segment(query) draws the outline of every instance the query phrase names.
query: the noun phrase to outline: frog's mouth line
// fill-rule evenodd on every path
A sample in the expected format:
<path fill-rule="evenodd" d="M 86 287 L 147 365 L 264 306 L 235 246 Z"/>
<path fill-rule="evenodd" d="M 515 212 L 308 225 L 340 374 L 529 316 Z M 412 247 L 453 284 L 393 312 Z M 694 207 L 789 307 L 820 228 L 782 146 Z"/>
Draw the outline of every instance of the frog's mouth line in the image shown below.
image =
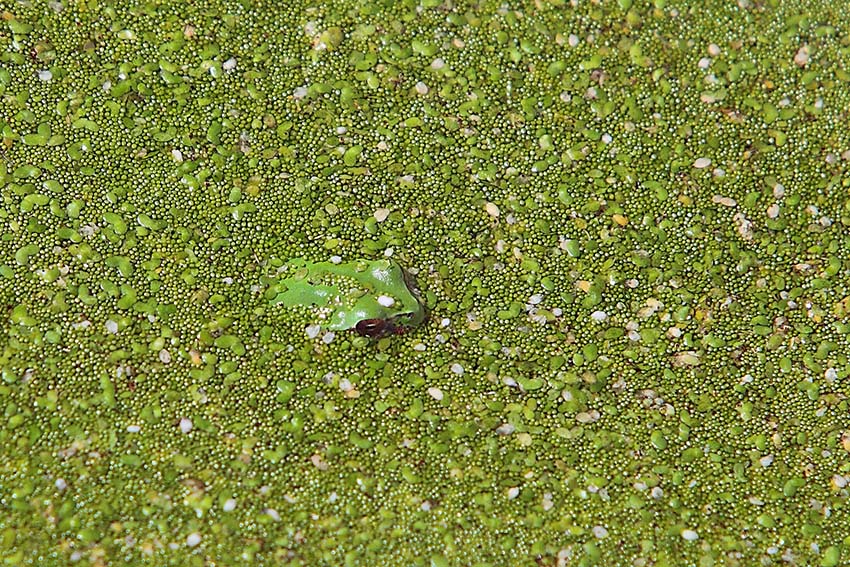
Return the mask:
<path fill-rule="evenodd" d="M 421 304 L 422 301 L 421 291 L 418 284 L 416 277 L 407 270 L 403 268 L 401 268 L 403 280 L 406 286 Z"/>

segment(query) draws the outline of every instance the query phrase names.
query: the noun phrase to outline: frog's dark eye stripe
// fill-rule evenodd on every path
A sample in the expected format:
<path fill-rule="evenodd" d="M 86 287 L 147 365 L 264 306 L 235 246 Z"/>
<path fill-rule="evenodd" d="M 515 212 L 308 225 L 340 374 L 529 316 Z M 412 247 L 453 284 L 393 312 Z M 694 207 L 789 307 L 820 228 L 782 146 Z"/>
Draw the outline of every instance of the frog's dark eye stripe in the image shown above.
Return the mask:
<path fill-rule="evenodd" d="M 367 319 L 358 322 L 355 327 L 356 332 L 362 336 L 372 337 L 372 338 L 380 336 L 390 331 L 393 326 L 383 319 Z"/>

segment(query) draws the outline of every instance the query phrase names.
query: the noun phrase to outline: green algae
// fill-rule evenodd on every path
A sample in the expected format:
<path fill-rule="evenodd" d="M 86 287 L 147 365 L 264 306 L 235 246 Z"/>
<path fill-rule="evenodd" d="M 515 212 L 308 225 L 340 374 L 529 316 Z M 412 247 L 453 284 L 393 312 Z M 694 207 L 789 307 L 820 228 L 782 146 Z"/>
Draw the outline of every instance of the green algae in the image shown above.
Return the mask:
<path fill-rule="evenodd" d="M 345 330 L 354 328 L 360 321 L 378 319 L 413 328 L 425 320 L 425 308 L 412 289 L 412 278 L 395 262 L 384 259 L 370 261 L 358 261 L 342 263 L 324 262 L 315 263 L 302 260 L 291 260 L 283 267 L 293 275 L 282 279 L 272 287 L 272 304 L 282 304 L 286 307 L 301 306 L 316 307 L 321 315 L 321 322 L 327 328 L 333 330 Z"/>
<path fill-rule="evenodd" d="M 268 3 L 252 0 L 180 2 L 27 0 L 0 7 L 0 314 L 0 562 L 11 565 L 615 565 L 843 565 L 848 558 L 850 498 L 848 208 L 849 17 L 845 4 L 821 1 L 415 2 Z M 416 272 L 433 323 L 375 341 L 328 329 L 318 341 L 304 341 L 304 323 L 317 321 L 318 305 L 271 305 L 281 258 L 323 258 L 331 254 L 370 262 L 389 257 Z"/>

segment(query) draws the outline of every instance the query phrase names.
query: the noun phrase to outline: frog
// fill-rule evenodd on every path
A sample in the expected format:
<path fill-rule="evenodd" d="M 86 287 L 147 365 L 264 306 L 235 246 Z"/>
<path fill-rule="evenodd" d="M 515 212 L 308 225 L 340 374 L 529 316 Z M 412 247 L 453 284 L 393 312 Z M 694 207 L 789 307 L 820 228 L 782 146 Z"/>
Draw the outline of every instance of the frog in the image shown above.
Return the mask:
<path fill-rule="evenodd" d="M 419 325 L 426 319 L 426 312 L 415 278 L 394 260 L 384 258 L 376 260 L 330 261 L 314 262 L 302 259 L 291 259 L 279 271 L 282 277 L 271 288 L 271 303 L 289 308 L 301 306 L 314 310 L 318 325 L 332 331 L 352 330 L 362 336 L 373 338 L 402 334 Z"/>

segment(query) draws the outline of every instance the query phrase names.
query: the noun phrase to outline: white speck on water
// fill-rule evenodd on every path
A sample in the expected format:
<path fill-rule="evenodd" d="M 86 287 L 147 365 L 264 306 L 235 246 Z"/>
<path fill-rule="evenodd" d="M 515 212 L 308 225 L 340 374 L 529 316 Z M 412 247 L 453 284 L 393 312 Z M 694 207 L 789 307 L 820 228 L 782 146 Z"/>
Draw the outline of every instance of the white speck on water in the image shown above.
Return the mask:
<path fill-rule="evenodd" d="M 510 487 L 507 491 L 507 498 L 510 500 L 514 499 L 519 495 L 520 491 L 519 487 Z"/>
<path fill-rule="evenodd" d="M 394 249 L 391 247 L 387 247 L 389 248 L 385 249 L 383 255 L 386 257 L 392 257 L 394 253 Z"/>
<path fill-rule="evenodd" d="M 170 363 L 172 359 L 169 351 L 165 349 L 161 349 L 159 353 L 159 357 L 160 361 L 166 364 Z"/>
<path fill-rule="evenodd" d="M 426 346 L 425 344 L 420 342 L 421 343 L 417 343 L 412 347 L 414 351 L 421 352 L 422 352 L 426 350 Z"/>
<path fill-rule="evenodd" d="M 118 331 L 118 326 L 117 322 L 111 320 L 107 320 L 105 324 L 106 331 L 111 334 L 116 334 Z"/>
<path fill-rule="evenodd" d="M 55 482 L 55 486 L 58 490 L 62 491 L 63 490 L 67 487 L 67 485 L 66 481 L 62 478 L 57 478 Z"/>
<path fill-rule="evenodd" d="M 305 330 L 306 334 L 309 339 L 313 339 L 317 337 L 321 329 L 320 325 L 308 325 Z"/>
<path fill-rule="evenodd" d="M 387 295 L 380 295 L 377 299 L 378 304 L 384 307 L 392 307 L 395 303 L 395 299 Z"/>
<path fill-rule="evenodd" d="M 715 57 L 716 57 L 721 54 L 721 50 L 719 46 L 713 43 L 709 45 L 707 50 L 710 56 Z"/>
<path fill-rule="evenodd" d="M 601 136 L 602 143 L 609 144 L 614 140 L 610 134 L 606 133 Z"/>
<path fill-rule="evenodd" d="M 588 411 L 579 412 L 576 416 L 576 421 L 583 424 L 593 423 L 599 420 L 601 414 L 596 410 L 592 410 Z"/>
<path fill-rule="evenodd" d="M 509 435 L 515 431 L 515 426 L 509 423 L 505 423 L 496 428 L 496 433 L 500 435 Z"/>
<path fill-rule="evenodd" d="M 307 88 L 302 86 L 295 89 L 293 93 L 293 97 L 297 100 L 303 99 L 307 94 Z"/>
<path fill-rule="evenodd" d="M 271 508 L 265 508 L 264 513 L 276 521 L 280 521 L 281 518 L 279 514 L 275 509 Z"/>
<path fill-rule="evenodd" d="M 837 372 L 834 368 L 830 367 L 825 371 L 824 376 L 826 380 L 827 381 L 831 383 L 835 381 L 837 378 Z"/>
<path fill-rule="evenodd" d="M 195 547 L 201 543 L 201 535 L 195 532 L 188 535 L 186 541 L 187 546 L 191 547 Z"/>
<path fill-rule="evenodd" d="M 734 199 L 729 197 L 718 195 L 713 195 L 712 198 L 712 202 L 716 204 L 720 204 L 724 206 L 730 207 L 734 207 L 738 204 Z"/>
<path fill-rule="evenodd" d="M 693 164 L 693 168 L 694 167 L 698 169 L 702 169 L 708 167 L 713 162 L 708 158 L 702 157 L 696 159 Z"/>
<path fill-rule="evenodd" d="M 485 210 L 490 216 L 495 218 L 499 217 L 500 213 L 500 209 L 496 204 L 488 201 L 485 205 Z"/>
<path fill-rule="evenodd" d="M 193 423 L 190 419 L 186 418 L 181 418 L 179 423 L 179 427 L 182 433 L 187 434 L 192 431 L 193 427 Z"/>
<path fill-rule="evenodd" d="M 810 57 L 808 45 L 804 45 L 800 47 L 794 56 L 793 60 L 795 64 L 801 67 L 805 66 L 809 61 Z"/>
<path fill-rule="evenodd" d="M 140 432 L 141 428 L 140 426 L 136 425 L 131 425 L 127 426 L 126 431 L 130 433 L 136 433 Z"/>
<path fill-rule="evenodd" d="M 325 471 L 329 468 L 327 464 L 322 459 L 321 454 L 315 454 L 310 457 L 311 462 L 317 469 Z"/>
<path fill-rule="evenodd" d="M 698 62 L 698 67 L 703 70 L 708 68 L 711 64 L 711 59 L 707 57 L 702 57 Z"/>
<path fill-rule="evenodd" d="M 348 379 L 344 378 L 339 381 L 339 387 L 343 392 L 347 392 L 352 390 L 354 387 L 352 383 L 348 380 Z"/>
<path fill-rule="evenodd" d="M 594 536 L 598 539 L 602 539 L 608 536 L 608 530 L 604 527 L 600 525 L 592 527 L 592 532 Z"/>
<path fill-rule="evenodd" d="M 541 303 L 543 300 L 543 295 L 541 294 L 535 294 L 529 297 L 529 304 L 533 305 L 537 305 Z"/>
<path fill-rule="evenodd" d="M 445 65 L 444 59 L 440 58 L 436 58 L 431 62 L 430 67 L 435 70 L 439 70 L 443 68 Z"/>
<path fill-rule="evenodd" d="M 442 318 L 440 322 L 440 326 L 443 328 L 449 327 L 451 323 L 451 320 L 448 318 Z"/>
<path fill-rule="evenodd" d="M 425 83 L 421 81 L 420 81 L 415 84 L 415 89 L 418 94 L 423 95 L 427 94 L 429 91 L 429 89 Z"/>
<path fill-rule="evenodd" d="M 438 401 L 442 401 L 444 397 L 443 392 L 438 388 L 434 387 L 430 387 L 427 391 L 429 395 L 433 398 Z"/>
<path fill-rule="evenodd" d="M 233 57 L 231 57 L 222 64 L 222 68 L 226 71 L 230 71 L 236 68 L 237 64 L 237 60 Z"/>
<path fill-rule="evenodd" d="M 463 375 L 464 373 L 464 369 L 462 365 L 458 363 L 453 363 L 450 368 L 451 372 L 457 375 Z"/>
<path fill-rule="evenodd" d="M 767 214 L 768 218 L 774 219 L 778 217 L 780 212 L 780 206 L 776 203 L 774 203 L 769 206 L 767 210 Z"/>
<path fill-rule="evenodd" d="M 334 264 L 339 264 L 342 262 L 342 258 L 340 256 L 336 255 L 330 257 L 330 262 Z"/>
<path fill-rule="evenodd" d="M 77 323 L 71 323 L 71 327 L 72 327 L 77 331 L 81 329 L 87 329 L 92 326 L 91 325 L 91 321 L 81 321 Z M 150 322 L 153 323 L 153 321 Z"/>
<path fill-rule="evenodd" d="M 51 71 L 49 70 L 43 70 L 38 72 L 38 75 L 39 79 L 46 82 L 51 80 L 53 76 Z"/>
<path fill-rule="evenodd" d="M 324 334 L 321 339 L 324 344 L 329 344 L 333 341 L 335 337 L 335 333 L 331 331 L 329 331 Z"/>
<path fill-rule="evenodd" d="M 697 532 L 693 530 L 689 529 L 683 529 L 681 532 L 681 537 L 688 541 L 695 541 L 699 537 Z"/>
<path fill-rule="evenodd" d="M 235 499 L 231 498 L 227 500 L 223 504 L 222 508 L 224 512 L 229 512 L 233 511 L 236 507 L 237 502 Z"/>
<path fill-rule="evenodd" d="M 662 489 L 661 488 L 656 486 L 651 489 L 650 493 L 653 498 L 657 500 L 661 498 L 664 494 Z"/>
<path fill-rule="evenodd" d="M 571 47 L 576 47 L 578 44 L 580 40 L 578 36 L 574 34 L 570 34 L 568 37 L 568 45 Z"/>
<path fill-rule="evenodd" d="M 561 308 L 557 307 L 556 307 L 552 309 L 552 314 L 557 317 L 559 317 L 563 314 L 563 310 Z"/>
<path fill-rule="evenodd" d="M 431 510 L 431 505 L 430 501 L 425 500 L 420 506 L 420 510 L 427 512 Z"/>
<path fill-rule="evenodd" d="M 774 455 L 768 455 L 761 457 L 759 460 L 760 465 L 764 468 L 765 468 L 769 467 L 772 463 L 774 459 Z"/>
<path fill-rule="evenodd" d="M 172 157 L 176 162 L 180 163 L 184 162 L 182 153 L 180 150 L 175 148 L 171 150 L 171 153 Z"/>
<path fill-rule="evenodd" d="M 599 322 L 605 321 L 608 317 L 607 313 L 603 311 L 599 310 L 598 310 L 591 313 L 591 317 L 594 321 Z"/>
<path fill-rule="evenodd" d="M 390 209 L 381 207 L 375 210 L 373 216 L 377 222 L 383 222 L 387 218 L 390 213 Z"/>

